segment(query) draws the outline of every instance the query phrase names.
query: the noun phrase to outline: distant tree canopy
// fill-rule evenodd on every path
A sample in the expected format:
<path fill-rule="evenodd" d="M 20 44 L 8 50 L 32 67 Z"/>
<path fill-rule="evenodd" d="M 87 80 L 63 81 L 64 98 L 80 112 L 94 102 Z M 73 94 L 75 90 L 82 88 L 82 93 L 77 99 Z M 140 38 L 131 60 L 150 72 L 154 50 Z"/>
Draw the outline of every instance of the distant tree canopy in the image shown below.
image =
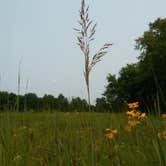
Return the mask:
<path fill-rule="evenodd" d="M 166 104 L 166 19 L 162 19 L 158 18 L 157 20 L 149 24 L 149 31 L 144 32 L 143 36 L 136 40 L 136 49 L 142 51 L 138 58 L 138 62 L 134 64 L 128 64 L 120 70 L 118 77 L 114 75 L 110 74 L 107 77 L 107 81 L 108 83 L 102 97 L 96 99 L 96 106 L 91 106 L 91 109 L 99 112 L 106 111 L 121 111 L 125 110 L 125 106 L 130 102 L 139 101 L 142 108 L 149 108 L 149 109 L 154 108 L 155 104 L 160 106 L 165 112 Z M 72 111 L 88 111 L 88 104 L 85 100 L 78 97 L 74 98 L 70 101 L 65 97 L 61 94 L 56 98 L 51 95 L 45 95 L 42 97 L 37 97 L 37 95 L 33 93 L 29 93 L 23 96 L 22 94 L 18 96 L 13 93 L 4 92 L 0 92 L 0 110 L 17 110 L 18 107 L 19 111 L 30 110 L 49 110 Z M 17 105 L 17 101 L 19 101 L 19 108 Z"/>
<path fill-rule="evenodd" d="M 106 87 L 104 94 L 103 94 L 107 103 L 115 109 L 120 106 L 122 107 L 124 103 L 135 101 L 140 101 L 143 107 L 146 105 L 149 109 L 153 106 L 159 96 L 160 105 L 164 107 L 166 102 L 166 19 L 160 19 L 160 18 L 153 22 L 149 24 L 149 31 L 144 32 L 143 36 L 136 40 L 136 49 L 140 50 L 141 54 L 138 58 L 138 62 L 134 64 L 129 64 L 121 69 L 117 78 L 113 75 L 109 74 L 107 78 L 108 85 Z"/>
<path fill-rule="evenodd" d="M 137 49 L 141 50 L 141 54 L 139 57 L 139 73 L 140 71 L 139 78 L 141 86 L 145 85 L 141 92 L 141 95 L 148 96 L 152 96 L 155 92 L 156 94 L 156 90 L 161 91 L 164 96 L 166 95 L 166 19 L 157 19 L 154 23 L 150 23 L 149 26 L 149 31 L 144 32 L 144 35 L 136 40 L 136 49 Z"/>
<path fill-rule="evenodd" d="M 0 111 L 6 111 L 4 110 L 11 111 L 9 110 L 14 111 L 14 110 L 21 111 L 45 111 L 49 110 L 51 111 L 55 110 L 64 111 L 86 111 L 88 110 L 88 106 L 87 101 L 78 97 L 74 98 L 70 101 L 65 97 L 61 94 L 57 97 L 57 98 L 51 95 L 45 95 L 42 97 L 38 97 L 36 94 L 32 93 L 28 93 L 24 95 L 21 95 L 17 96 L 16 94 L 12 93 L 4 92 L 0 92 Z M 19 110 L 17 110 L 17 99 L 19 96 Z"/>

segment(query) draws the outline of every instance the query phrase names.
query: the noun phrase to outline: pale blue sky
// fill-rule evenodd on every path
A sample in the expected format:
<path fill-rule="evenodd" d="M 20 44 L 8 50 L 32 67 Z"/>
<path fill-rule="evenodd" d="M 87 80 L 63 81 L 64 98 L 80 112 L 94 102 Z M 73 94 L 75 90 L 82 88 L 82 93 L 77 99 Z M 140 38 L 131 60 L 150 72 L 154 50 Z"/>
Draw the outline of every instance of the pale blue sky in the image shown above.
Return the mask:
<path fill-rule="evenodd" d="M 17 80 L 18 64 L 21 57 L 22 57 L 21 69 L 21 92 L 25 93 L 26 82 L 29 78 L 29 84 L 28 91 L 33 92 L 40 96 L 46 93 L 56 96 L 61 93 L 70 98 L 73 96 L 79 96 L 86 99 L 86 92 L 83 74 L 83 56 L 76 44 L 76 36 L 73 27 L 76 27 L 78 18 L 78 11 L 80 7 L 80 0 L 73 0 L 69 1 L 63 0 L 60 1 L 56 0 L 0 0 L 0 59 L 1 89 L 16 92 L 17 90 Z M 144 31 L 148 29 L 149 22 L 152 22 L 159 17 L 163 18 L 166 17 L 166 0 L 92 0 L 87 0 L 87 2 L 90 6 L 90 17 L 98 22 L 96 37 L 96 40 L 93 45 L 92 52 L 94 52 L 106 42 L 112 42 L 114 45 L 104 59 L 95 68 L 91 75 L 91 93 L 93 104 L 97 97 L 100 97 L 104 90 L 104 86 L 106 85 L 106 77 L 108 73 L 117 74 L 121 67 L 125 66 L 128 63 L 135 62 L 139 52 L 134 49 L 135 42 L 134 40 L 142 35 Z"/>

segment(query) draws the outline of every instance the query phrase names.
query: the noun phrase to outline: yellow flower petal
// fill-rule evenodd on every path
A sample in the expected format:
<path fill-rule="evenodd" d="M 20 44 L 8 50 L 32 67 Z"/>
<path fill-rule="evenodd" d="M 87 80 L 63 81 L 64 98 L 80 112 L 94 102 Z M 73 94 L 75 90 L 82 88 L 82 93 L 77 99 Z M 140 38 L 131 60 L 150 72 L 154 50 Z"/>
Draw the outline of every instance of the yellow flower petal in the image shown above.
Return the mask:
<path fill-rule="evenodd" d="M 109 139 L 113 139 L 114 138 L 114 134 L 112 133 L 108 133 L 110 134 L 106 134 L 106 137 Z"/>
<path fill-rule="evenodd" d="M 117 134 L 119 132 L 117 130 L 113 130 L 111 131 L 113 134 Z"/>
<path fill-rule="evenodd" d="M 131 126 L 135 126 L 141 122 L 137 121 L 128 121 L 128 124 Z"/>
<path fill-rule="evenodd" d="M 111 131 L 111 129 L 110 128 L 106 128 L 105 131 Z"/>
<path fill-rule="evenodd" d="M 162 114 L 162 118 L 165 119 L 166 119 L 166 113 L 164 114 Z"/>

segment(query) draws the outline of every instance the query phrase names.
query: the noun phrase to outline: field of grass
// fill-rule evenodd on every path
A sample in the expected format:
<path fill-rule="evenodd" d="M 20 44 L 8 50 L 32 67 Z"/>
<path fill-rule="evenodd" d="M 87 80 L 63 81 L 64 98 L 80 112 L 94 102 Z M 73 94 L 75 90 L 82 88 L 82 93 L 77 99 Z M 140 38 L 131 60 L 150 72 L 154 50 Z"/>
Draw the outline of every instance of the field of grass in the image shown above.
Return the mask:
<path fill-rule="evenodd" d="M 166 165 L 165 161 L 166 157 L 166 141 L 162 135 L 157 133 L 164 131 L 165 120 L 151 116 L 147 116 L 147 118 L 141 121 L 138 125 L 134 126 L 133 125 L 130 131 L 127 126 L 129 120 L 125 113 L 118 114 L 110 113 L 83 113 L 73 112 L 75 113 L 45 112 L 38 113 L 28 112 L 21 113 L 13 112 L 0 113 L 0 166 L 141 166 L 162 166 Z M 109 135 L 114 128 L 114 134 Z"/>

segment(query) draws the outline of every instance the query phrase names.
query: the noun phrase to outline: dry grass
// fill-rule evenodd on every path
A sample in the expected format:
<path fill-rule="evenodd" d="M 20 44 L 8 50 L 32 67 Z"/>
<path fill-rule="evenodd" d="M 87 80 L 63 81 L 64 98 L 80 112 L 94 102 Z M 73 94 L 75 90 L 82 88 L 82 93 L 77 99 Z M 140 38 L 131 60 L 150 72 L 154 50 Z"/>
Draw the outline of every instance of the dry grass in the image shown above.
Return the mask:
<path fill-rule="evenodd" d="M 84 70 L 84 76 L 87 88 L 88 96 L 88 102 L 90 107 L 90 95 L 89 80 L 89 76 L 91 71 L 96 64 L 100 61 L 101 61 L 102 57 L 107 54 L 108 50 L 108 49 L 113 45 L 109 43 L 103 44 L 105 45 L 101 48 L 99 50 L 96 54 L 92 56 L 92 60 L 90 57 L 90 53 L 91 47 L 90 49 L 91 43 L 95 39 L 94 35 L 95 37 L 97 23 L 94 23 L 89 17 L 89 7 L 90 6 L 86 7 L 85 2 L 86 1 L 82 0 L 81 7 L 81 8 L 79 12 L 80 19 L 78 22 L 78 23 L 80 27 L 78 28 L 73 28 L 77 31 L 78 35 L 77 37 L 78 43 L 77 43 L 83 53 L 85 61 L 84 62 L 85 65 Z"/>

